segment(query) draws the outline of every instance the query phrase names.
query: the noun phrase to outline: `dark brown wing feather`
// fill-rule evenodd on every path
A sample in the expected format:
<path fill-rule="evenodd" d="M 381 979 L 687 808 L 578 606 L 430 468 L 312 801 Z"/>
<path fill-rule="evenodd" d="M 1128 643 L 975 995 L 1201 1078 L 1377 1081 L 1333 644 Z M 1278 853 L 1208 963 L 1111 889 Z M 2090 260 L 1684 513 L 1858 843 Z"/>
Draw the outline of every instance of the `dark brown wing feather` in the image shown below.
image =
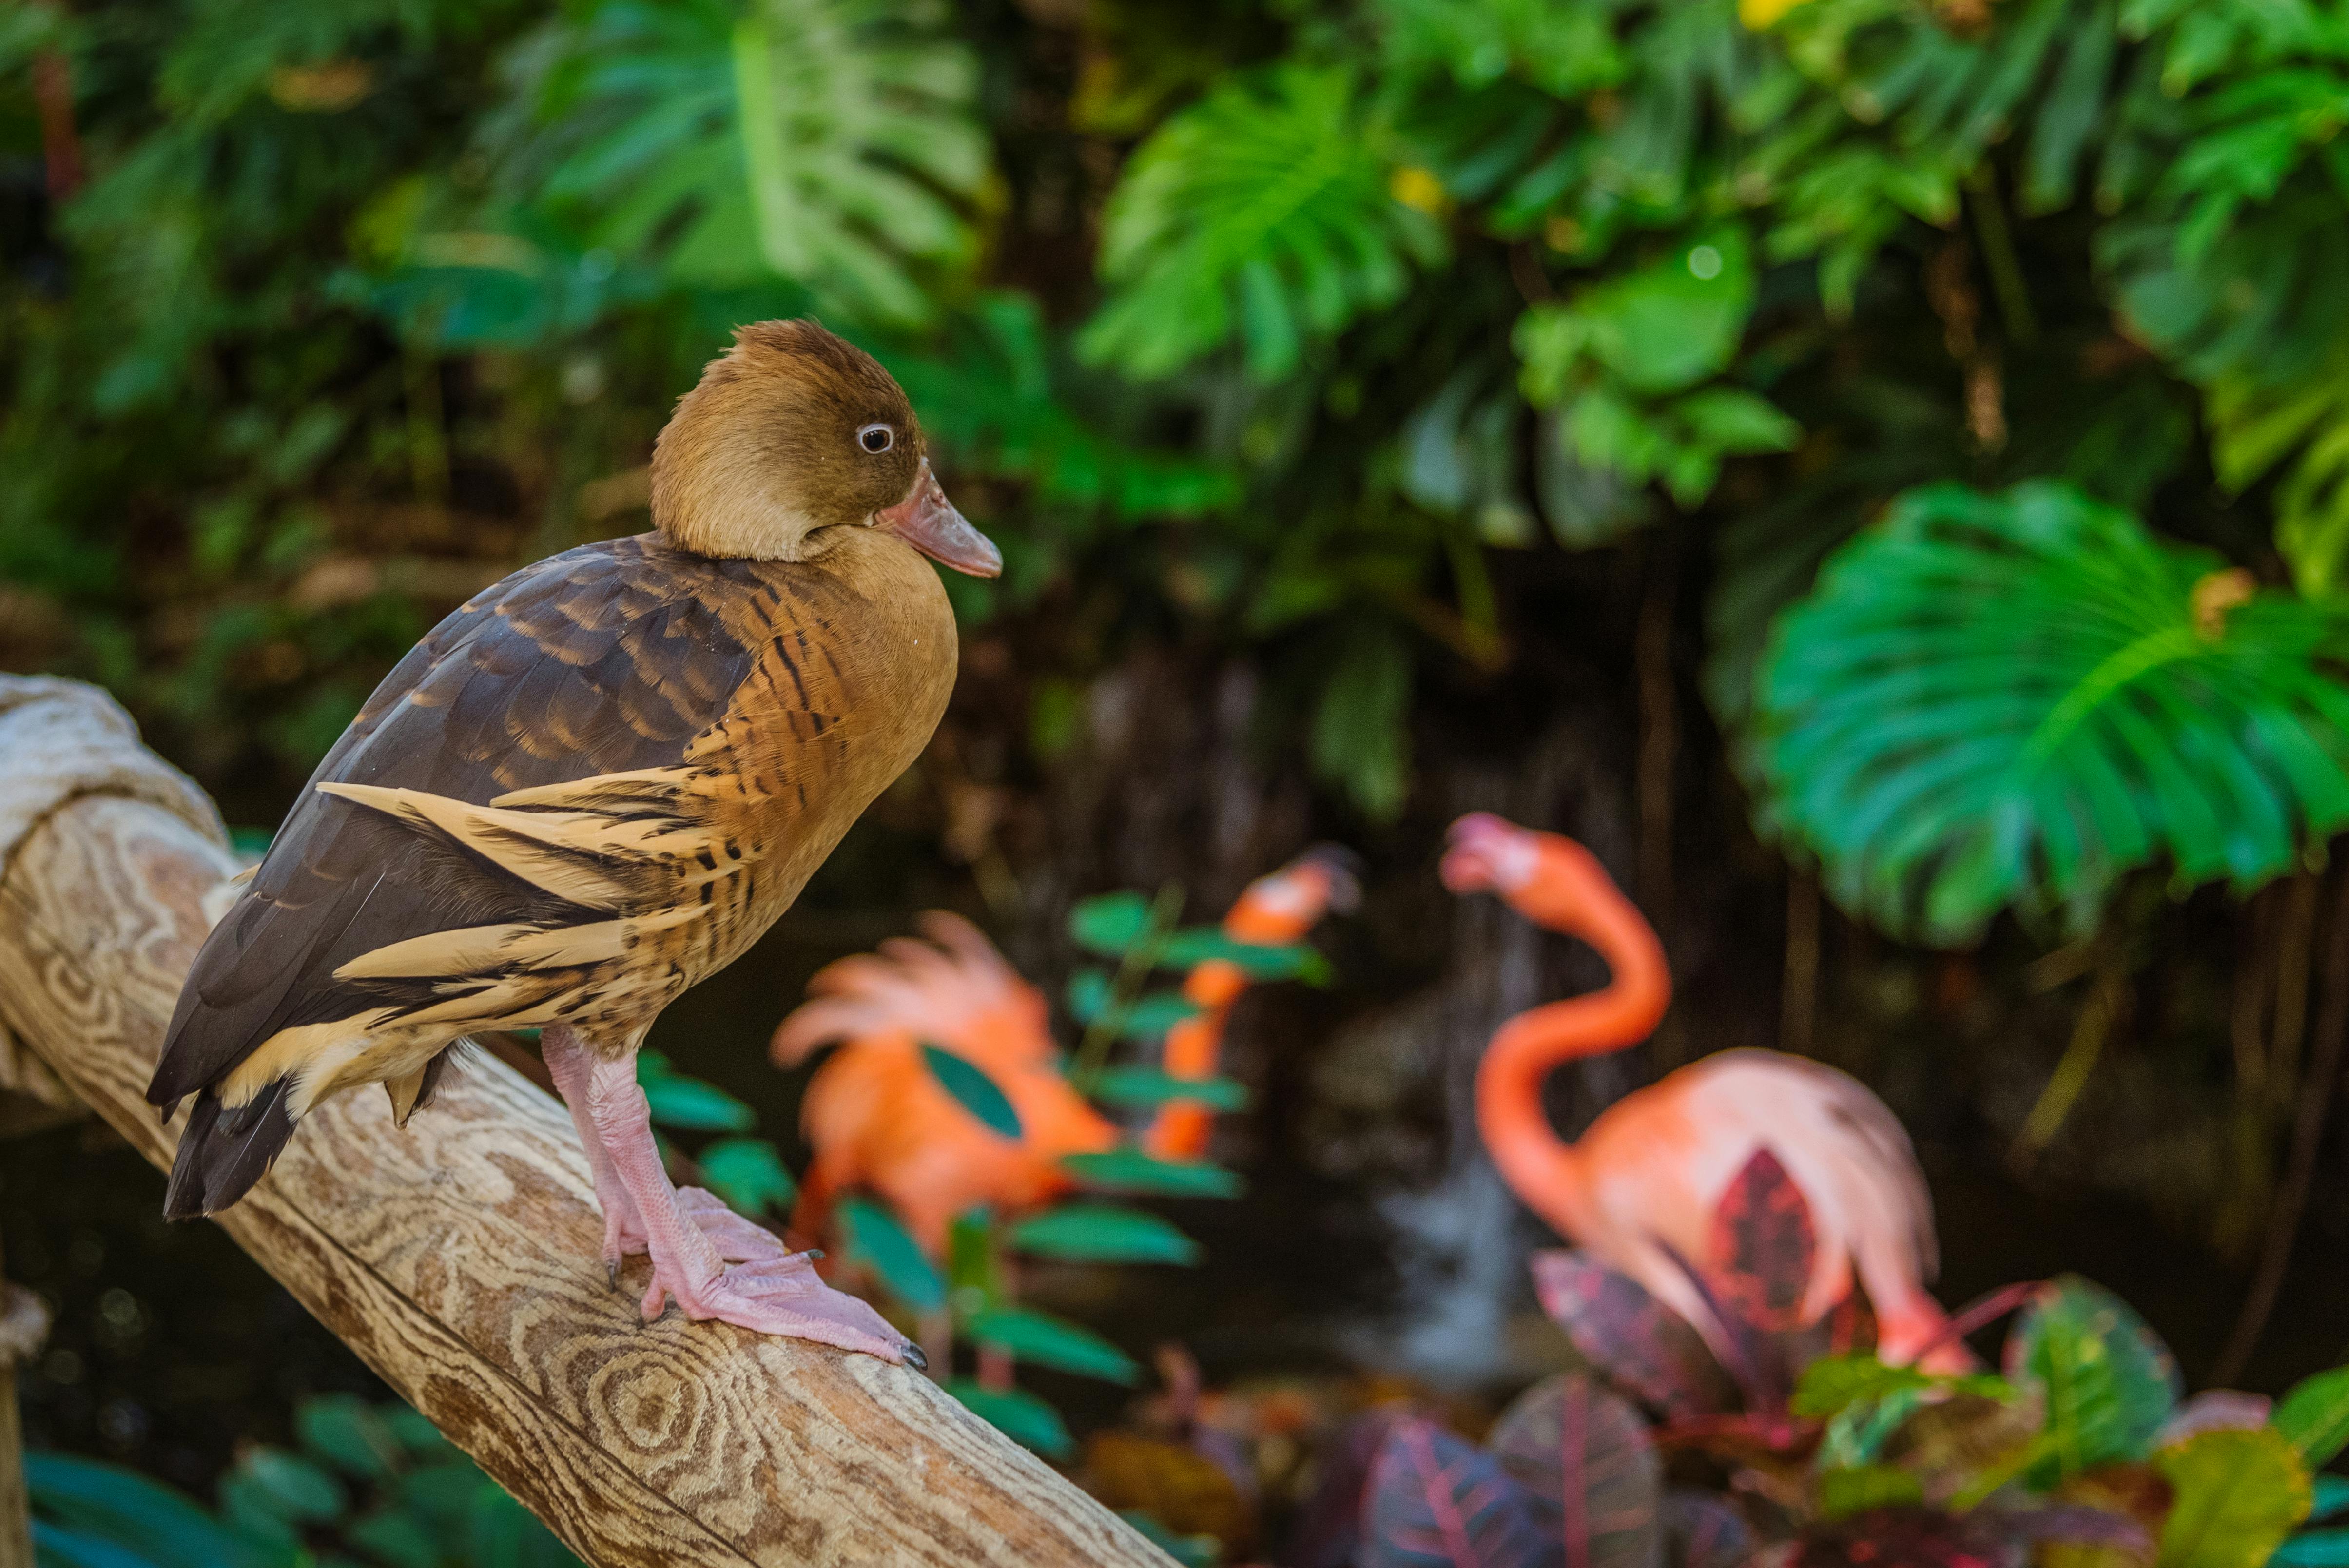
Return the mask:
<path fill-rule="evenodd" d="M 410 788 L 481 805 L 509 791 L 679 762 L 691 738 L 719 718 L 757 655 L 730 627 L 759 620 L 728 613 L 746 596 L 772 595 L 752 565 L 684 555 L 647 536 L 583 547 L 521 570 L 450 615 L 394 668 L 311 778 L 244 895 L 206 941 L 181 994 L 148 1099 L 164 1106 L 216 1081 L 276 1031 L 409 1001 L 420 982 L 336 980 L 334 971 L 358 955 L 403 939 L 491 921 L 575 922 L 595 916 L 434 834 L 316 789 L 329 781 Z"/>

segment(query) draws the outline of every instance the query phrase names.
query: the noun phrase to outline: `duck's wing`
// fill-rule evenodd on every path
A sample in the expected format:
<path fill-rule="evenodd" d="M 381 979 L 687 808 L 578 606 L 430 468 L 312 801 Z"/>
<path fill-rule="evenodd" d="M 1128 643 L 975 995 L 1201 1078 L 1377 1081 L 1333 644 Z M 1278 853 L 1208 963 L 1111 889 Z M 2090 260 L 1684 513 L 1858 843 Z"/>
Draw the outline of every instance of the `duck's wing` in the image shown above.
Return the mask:
<path fill-rule="evenodd" d="M 718 723 L 756 660 L 742 599 L 771 593 L 756 578 L 634 538 L 582 548 L 523 569 L 453 613 L 390 673 L 311 779 L 246 891 L 203 944 L 173 1016 L 149 1099 L 161 1106 L 219 1082 L 258 1051 L 286 1055 L 289 1068 L 327 1036 L 399 1023 L 465 1022 L 518 1013 L 623 940 L 619 921 L 643 859 L 678 827 L 678 796 L 696 738 Z"/>

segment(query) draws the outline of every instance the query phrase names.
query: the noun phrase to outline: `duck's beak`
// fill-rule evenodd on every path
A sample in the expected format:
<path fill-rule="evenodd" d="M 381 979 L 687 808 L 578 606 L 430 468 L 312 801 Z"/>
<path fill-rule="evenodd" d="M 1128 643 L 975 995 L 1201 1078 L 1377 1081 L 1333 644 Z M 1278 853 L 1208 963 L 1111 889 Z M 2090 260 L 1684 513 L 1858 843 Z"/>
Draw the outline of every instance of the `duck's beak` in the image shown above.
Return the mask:
<path fill-rule="evenodd" d="M 992 578 L 1001 573 L 1002 559 L 999 549 L 962 516 L 943 492 L 926 458 L 923 458 L 913 491 L 905 501 L 874 514 L 874 525 L 896 533 L 919 552 L 955 570 L 976 576 Z"/>

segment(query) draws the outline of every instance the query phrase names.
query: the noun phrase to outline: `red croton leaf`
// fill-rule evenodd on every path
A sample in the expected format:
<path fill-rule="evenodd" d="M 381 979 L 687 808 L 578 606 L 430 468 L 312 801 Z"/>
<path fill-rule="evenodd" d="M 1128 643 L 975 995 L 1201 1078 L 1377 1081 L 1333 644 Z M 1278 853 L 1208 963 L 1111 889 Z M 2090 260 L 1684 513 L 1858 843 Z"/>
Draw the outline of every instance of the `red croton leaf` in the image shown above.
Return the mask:
<path fill-rule="evenodd" d="M 2026 1553 L 2023 1543 L 1988 1532 L 1969 1520 L 1930 1509 L 1894 1508 L 1866 1511 L 1834 1522 L 1809 1526 L 1787 1551 L 1770 1556 L 1775 1568 L 2021 1568 Z"/>
<path fill-rule="evenodd" d="M 1783 1332 L 1802 1326 L 1801 1309 L 1816 1256 L 1816 1235 L 1807 1203 L 1775 1155 L 1765 1147 L 1758 1150 L 1724 1192 L 1715 1211 L 1704 1266 L 1706 1281 L 1719 1304 L 1758 1329 Z"/>
<path fill-rule="evenodd" d="M 1578 1251 L 1554 1249 L 1534 1253 L 1530 1268 L 1544 1312 L 1567 1334 L 1578 1355 L 1595 1373 L 1657 1415 L 1673 1420 L 1736 1409 L 1741 1402 L 1738 1387 L 1714 1359 L 1697 1330 L 1634 1281 Z"/>

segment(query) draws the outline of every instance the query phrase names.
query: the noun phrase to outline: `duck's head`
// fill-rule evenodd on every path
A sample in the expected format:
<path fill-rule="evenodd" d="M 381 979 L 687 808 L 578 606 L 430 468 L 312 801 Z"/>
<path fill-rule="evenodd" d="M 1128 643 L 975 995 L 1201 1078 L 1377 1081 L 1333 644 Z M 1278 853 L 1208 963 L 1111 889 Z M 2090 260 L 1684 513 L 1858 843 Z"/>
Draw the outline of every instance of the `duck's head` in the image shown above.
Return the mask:
<path fill-rule="evenodd" d="M 731 351 L 711 362 L 658 436 L 651 468 L 651 508 L 656 527 L 678 548 L 719 558 L 801 561 L 821 558 L 852 529 L 883 528 L 943 564 L 974 575 L 995 576 L 1002 567 L 999 552 L 950 504 L 931 470 L 920 427 L 902 387 L 873 357 L 810 321 L 770 321 L 739 328 Z"/>

